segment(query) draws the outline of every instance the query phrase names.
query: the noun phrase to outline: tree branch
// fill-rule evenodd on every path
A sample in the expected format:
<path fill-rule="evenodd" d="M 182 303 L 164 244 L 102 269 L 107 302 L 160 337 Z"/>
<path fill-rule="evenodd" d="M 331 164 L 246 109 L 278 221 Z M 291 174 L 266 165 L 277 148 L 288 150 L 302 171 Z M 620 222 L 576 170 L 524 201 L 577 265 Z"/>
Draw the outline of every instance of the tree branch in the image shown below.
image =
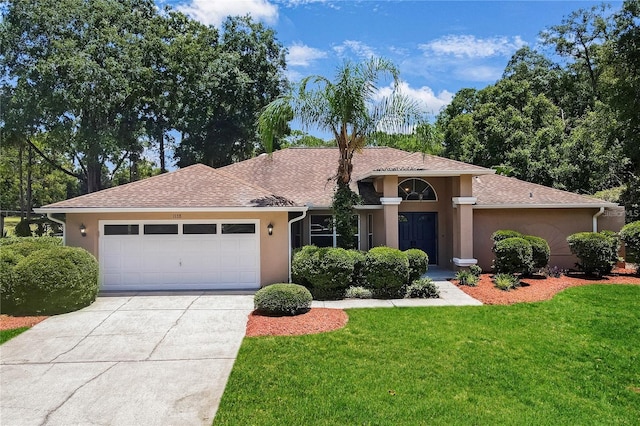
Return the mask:
<path fill-rule="evenodd" d="M 70 176 L 75 178 L 80 179 L 79 175 L 68 170 L 58 164 L 53 160 L 46 156 L 28 137 L 25 137 L 26 142 L 34 149 L 39 156 L 56 169 Z"/>

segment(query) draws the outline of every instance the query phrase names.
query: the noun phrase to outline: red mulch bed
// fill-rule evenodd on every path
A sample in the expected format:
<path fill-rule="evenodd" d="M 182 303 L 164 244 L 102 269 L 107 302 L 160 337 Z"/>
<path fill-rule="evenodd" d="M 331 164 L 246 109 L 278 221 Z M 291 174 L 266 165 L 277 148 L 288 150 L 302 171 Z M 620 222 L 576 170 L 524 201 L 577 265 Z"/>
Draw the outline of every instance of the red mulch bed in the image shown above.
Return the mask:
<path fill-rule="evenodd" d="M 0 315 L 0 330 L 5 330 L 18 328 L 25 327 L 31 327 L 49 317 L 47 316 L 36 316 L 14 317 L 6 315 Z"/>
<path fill-rule="evenodd" d="M 255 311 L 250 314 L 246 329 L 246 336 L 250 337 L 261 336 L 273 336 L 292 335 L 315 334 L 339 329 L 345 326 L 348 320 L 346 312 L 340 309 L 318 308 L 312 308 L 309 312 L 295 316 L 271 317 L 258 314 Z"/>
<path fill-rule="evenodd" d="M 482 274 L 478 286 L 472 287 L 459 285 L 456 280 L 452 281 L 461 290 L 485 304 L 494 305 L 505 305 L 524 302 L 532 302 L 548 300 L 561 291 L 570 287 L 593 284 L 633 284 L 640 285 L 640 276 L 634 274 L 634 269 L 615 269 L 611 274 L 600 278 L 586 277 L 581 273 L 570 273 L 557 278 L 550 277 L 545 279 L 541 277 L 527 278 L 521 281 L 523 286 L 514 290 L 504 291 L 495 287 L 490 274 Z"/>

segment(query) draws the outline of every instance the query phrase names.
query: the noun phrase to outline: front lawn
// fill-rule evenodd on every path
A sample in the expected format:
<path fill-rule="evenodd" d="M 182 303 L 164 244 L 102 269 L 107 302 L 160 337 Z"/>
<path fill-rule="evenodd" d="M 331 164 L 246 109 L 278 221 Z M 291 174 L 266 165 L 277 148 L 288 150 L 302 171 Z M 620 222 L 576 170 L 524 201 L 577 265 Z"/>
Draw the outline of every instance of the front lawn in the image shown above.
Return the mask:
<path fill-rule="evenodd" d="M 21 327 L 19 328 L 3 330 L 0 330 L 0 344 L 2 344 L 11 339 L 15 337 L 25 331 L 29 329 L 31 327 Z"/>
<path fill-rule="evenodd" d="M 213 424 L 219 425 L 278 425 L 311 424 L 335 425 L 500 424 L 637 424 L 640 412 L 640 286 L 594 286 L 567 289 L 550 301 L 508 306 L 360 309 L 348 310 L 350 318 L 346 328 L 330 333 L 292 337 L 245 338 Z"/>

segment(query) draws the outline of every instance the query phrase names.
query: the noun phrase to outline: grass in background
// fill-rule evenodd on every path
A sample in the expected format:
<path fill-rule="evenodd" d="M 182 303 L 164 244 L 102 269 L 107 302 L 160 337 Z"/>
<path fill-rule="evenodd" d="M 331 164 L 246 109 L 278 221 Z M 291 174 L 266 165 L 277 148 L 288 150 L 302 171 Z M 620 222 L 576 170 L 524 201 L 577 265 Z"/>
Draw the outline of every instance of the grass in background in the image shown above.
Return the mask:
<path fill-rule="evenodd" d="M 19 328 L 6 330 L 0 330 L 0 344 L 2 344 L 29 329 L 31 327 L 23 327 Z"/>
<path fill-rule="evenodd" d="M 308 336 L 245 338 L 216 416 L 215 425 L 268 425 L 301 424 L 319 425 L 516 424 L 637 424 L 640 412 L 640 286 L 613 286 L 596 285 L 570 289 L 545 302 L 504 306 L 419 308 L 352 309 L 348 311 L 350 319 L 345 329 L 334 332 Z"/>

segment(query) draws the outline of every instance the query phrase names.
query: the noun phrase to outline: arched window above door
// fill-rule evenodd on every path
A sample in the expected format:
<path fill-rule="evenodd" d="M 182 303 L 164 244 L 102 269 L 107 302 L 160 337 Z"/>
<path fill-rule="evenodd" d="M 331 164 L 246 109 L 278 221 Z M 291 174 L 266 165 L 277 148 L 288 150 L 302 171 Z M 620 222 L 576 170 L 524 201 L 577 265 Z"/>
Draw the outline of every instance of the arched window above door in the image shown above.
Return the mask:
<path fill-rule="evenodd" d="M 413 201 L 437 201 L 437 196 L 433 188 L 429 183 L 422 179 L 416 178 L 402 180 L 398 186 L 398 196 L 404 200 Z"/>

